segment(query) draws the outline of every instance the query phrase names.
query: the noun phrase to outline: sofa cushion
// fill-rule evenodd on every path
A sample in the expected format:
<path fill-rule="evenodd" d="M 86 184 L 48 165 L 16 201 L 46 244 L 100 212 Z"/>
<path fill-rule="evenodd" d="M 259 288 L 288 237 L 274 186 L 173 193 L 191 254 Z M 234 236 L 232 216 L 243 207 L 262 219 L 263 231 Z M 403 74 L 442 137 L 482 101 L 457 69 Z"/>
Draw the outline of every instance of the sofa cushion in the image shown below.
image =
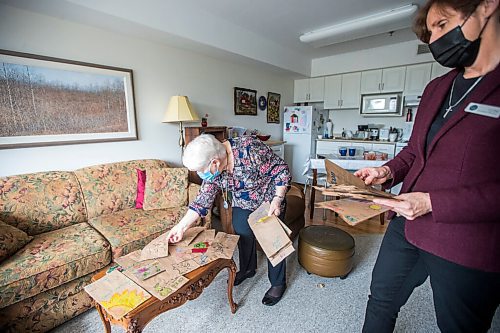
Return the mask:
<path fill-rule="evenodd" d="M 147 211 L 135 209 L 134 208 L 107 215 L 103 215 L 89 220 L 90 224 L 109 241 L 114 259 L 121 256 L 142 248 L 151 241 L 162 233 L 168 230 L 182 218 L 189 207 L 185 206 L 183 207 L 173 208 L 162 210 L 155 210 Z"/>
<path fill-rule="evenodd" d="M 13 176 L 0 178 L 0 219 L 9 224 L 14 226 L 30 235 L 36 235 L 86 221 L 85 208 L 81 191 L 77 180 L 73 172 L 52 171 Z"/>
<path fill-rule="evenodd" d="M 25 232 L 5 223 L 0 220 L 0 262 L 12 255 L 20 249 L 30 241 L 32 240 L 33 236 L 28 236 Z"/>
<path fill-rule="evenodd" d="M 188 170 L 185 168 L 162 168 L 158 169 L 148 168 L 146 171 L 146 185 L 144 195 L 144 200 L 143 209 L 145 210 L 164 209 L 178 207 L 187 205 L 188 193 Z"/>
<path fill-rule="evenodd" d="M 6 260 L 0 266 L 0 308 L 4 307 L 53 288 L 95 271 L 105 266 L 111 262 L 111 255 L 109 243 L 96 231 L 86 223 L 80 223 L 65 228 L 38 235 L 22 249 Z"/>
<path fill-rule="evenodd" d="M 136 169 L 159 168 L 169 167 L 166 162 L 159 160 L 135 160 L 133 161 L 121 162 L 92 166 L 76 170 L 75 173 L 80 183 L 85 200 L 87 211 L 88 220 L 101 215 L 108 214 L 135 207 L 135 203 L 137 190 L 137 174 Z"/>

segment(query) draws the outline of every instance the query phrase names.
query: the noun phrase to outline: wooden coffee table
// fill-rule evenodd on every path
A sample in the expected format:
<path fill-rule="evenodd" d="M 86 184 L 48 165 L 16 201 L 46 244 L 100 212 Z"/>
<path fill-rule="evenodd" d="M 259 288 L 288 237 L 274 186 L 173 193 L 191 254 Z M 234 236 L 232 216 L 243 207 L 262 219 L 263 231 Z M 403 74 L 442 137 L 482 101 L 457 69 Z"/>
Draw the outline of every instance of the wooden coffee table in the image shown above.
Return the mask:
<path fill-rule="evenodd" d="M 129 333 L 134 333 L 141 332 L 150 321 L 162 313 L 180 306 L 189 300 L 194 300 L 202 293 L 204 288 L 208 286 L 223 268 L 227 268 L 229 272 L 228 286 L 227 290 L 229 303 L 232 313 L 236 313 L 237 305 L 233 300 L 232 293 L 236 271 L 236 265 L 232 259 L 224 259 L 220 258 L 189 273 L 184 276 L 190 280 L 178 290 L 162 301 L 153 296 L 137 307 L 120 319 L 116 319 L 109 314 L 100 304 L 94 301 L 95 306 L 100 315 L 104 325 L 106 333 L 111 333 L 111 323 L 122 327 Z M 107 269 L 101 271 L 92 277 L 92 283 L 103 277 L 106 273 Z"/>

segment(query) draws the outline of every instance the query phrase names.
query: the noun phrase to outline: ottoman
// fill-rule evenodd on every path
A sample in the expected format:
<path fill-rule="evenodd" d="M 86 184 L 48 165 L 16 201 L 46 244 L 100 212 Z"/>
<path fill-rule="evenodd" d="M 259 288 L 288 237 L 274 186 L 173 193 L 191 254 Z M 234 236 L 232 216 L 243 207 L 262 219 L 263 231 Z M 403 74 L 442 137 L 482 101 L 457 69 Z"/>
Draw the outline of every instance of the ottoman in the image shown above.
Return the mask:
<path fill-rule="evenodd" d="M 298 258 L 299 262 L 306 270 L 309 274 L 313 273 L 320 276 L 327 277 L 336 277 L 340 276 L 341 279 L 345 279 L 353 267 L 353 258 L 355 251 L 355 243 L 353 237 L 343 230 L 329 226 L 308 226 L 300 231 L 298 243 Z"/>

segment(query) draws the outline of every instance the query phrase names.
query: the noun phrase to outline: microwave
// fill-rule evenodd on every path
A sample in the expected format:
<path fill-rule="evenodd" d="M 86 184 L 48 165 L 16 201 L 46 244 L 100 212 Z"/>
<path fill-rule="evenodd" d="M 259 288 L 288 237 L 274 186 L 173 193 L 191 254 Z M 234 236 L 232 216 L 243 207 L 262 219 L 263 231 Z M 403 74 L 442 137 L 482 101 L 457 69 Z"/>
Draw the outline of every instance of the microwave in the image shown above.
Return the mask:
<path fill-rule="evenodd" d="M 403 103 L 402 102 L 402 93 L 392 93 L 390 94 L 364 95 L 362 96 L 361 107 L 360 112 L 362 116 L 401 116 L 402 114 Z"/>

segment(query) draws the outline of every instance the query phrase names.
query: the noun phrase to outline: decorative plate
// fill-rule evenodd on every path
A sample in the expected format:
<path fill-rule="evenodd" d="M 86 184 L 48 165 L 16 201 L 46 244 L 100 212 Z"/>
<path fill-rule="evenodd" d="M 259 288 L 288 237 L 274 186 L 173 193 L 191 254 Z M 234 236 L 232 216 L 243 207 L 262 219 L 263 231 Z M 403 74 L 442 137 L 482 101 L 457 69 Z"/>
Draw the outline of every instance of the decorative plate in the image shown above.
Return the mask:
<path fill-rule="evenodd" d="M 267 105 L 267 101 L 265 96 L 260 96 L 258 102 L 258 106 L 260 110 L 265 110 Z"/>

